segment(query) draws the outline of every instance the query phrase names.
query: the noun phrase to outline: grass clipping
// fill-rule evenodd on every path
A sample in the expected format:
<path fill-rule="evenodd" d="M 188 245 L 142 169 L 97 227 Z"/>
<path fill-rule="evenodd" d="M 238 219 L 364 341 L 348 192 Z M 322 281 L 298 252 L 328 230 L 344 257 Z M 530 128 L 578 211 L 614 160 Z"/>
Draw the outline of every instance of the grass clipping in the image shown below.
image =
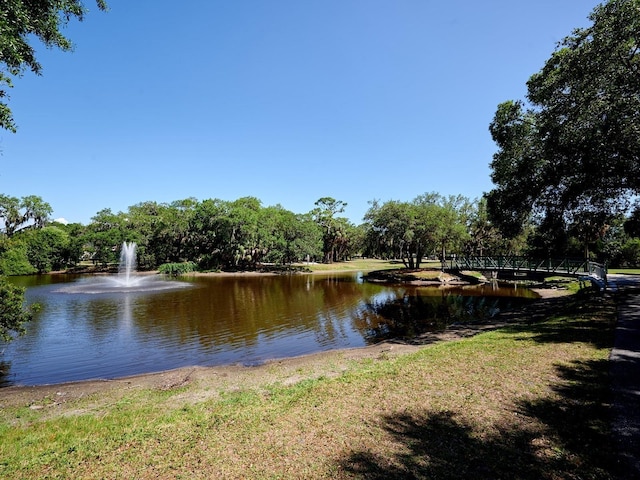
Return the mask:
<path fill-rule="evenodd" d="M 299 367 L 293 381 L 290 373 L 278 378 L 278 363 L 266 368 L 272 374 L 243 383 L 231 375 L 215 386 L 193 379 L 164 388 L 138 389 L 109 396 L 78 398 L 52 408 L 33 409 L 26 405 L 3 408 L 0 427 L 0 477 L 7 478 L 370 478 L 377 479 L 424 478 L 452 479 L 465 478 L 614 478 L 608 415 L 608 360 L 616 309 L 605 297 L 580 298 L 575 296 L 547 301 L 550 308 L 524 312 L 514 324 L 468 338 L 418 348 L 414 353 L 341 362 L 338 356 L 328 357 L 322 367 Z"/>

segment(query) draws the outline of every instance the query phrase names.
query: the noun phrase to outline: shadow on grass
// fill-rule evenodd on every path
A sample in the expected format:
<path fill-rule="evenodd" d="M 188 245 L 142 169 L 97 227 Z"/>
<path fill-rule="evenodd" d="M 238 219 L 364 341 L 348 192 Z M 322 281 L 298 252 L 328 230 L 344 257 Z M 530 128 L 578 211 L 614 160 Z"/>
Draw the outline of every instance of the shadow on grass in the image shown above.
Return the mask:
<path fill-rule="evenodd" d="M 590 344 L 597 348 L 611 348 L 613 344 L 616 315 L 616 303 L 612 298 L 594 294 L 588 294 L 544 300 L 533 304 L 520 311 L 510 312 L 511 319 L 517 322 L 504 330 L 542 343 L 573 343 L 577 342 Z"/>
<path fill-rule="evenodd" d="M 451 412 L 427 412 L 419 416 L 401 415 L 383 418 L 385 429 L 393 436 L 395 441 L 402 443 L 404 447 L 401 452 L 387 453 L 355 452 L 341 462 L 341 469 L 357 477 L 371 479 L 406 479 L 419 478 L 452 479 L 470 478 L 479 479 L 514 478 L 540 478 L 541 467 L 536 465 L 536 461 L 528 446 L 531 440 L 525 432 L 506 431 L 496 438 L 482 438 L 475 434 L 473 428 Z"/>
<path fill-rule="evenodd" d="M 419 415 L 403 414 L 381 418 L 382 426 L 401 447 L 397 452 L 381 452 L 357 451 L 340 461 L 340 469 L 357 478 L 378 479 L 545 479 L 576 478 L 609 479 L 616 478 L 613 451 L 609 430 L 608 391 L 606 380 L 608 368 L 607 361 L 598 361 L 557 368 L 563 380 L 552 388 L 561 396 L 559 400 L 542 400 L 517 404 L 519 420 L 517 424 L 492 425 L 489 431 L 480 431 L 466 421 L 460 413 L 427 411 Z"/>
<path fill-rule="evenodd" d="M 609 372 L 610 366 L 608 360 L 593 360 L 556 366 L 557 381 L 549 386 L 554 394 L 532 401 L 522 401 L 515 404 L 516 416 L 507 416 L 512 420 L 479 428 L 468 423 L 462 411 L 426 411 L 417 415 L 400 414 L 381 418 L 381 425 L 400 448 L 386 452 L 357 451 L 340 461 L 340 468 L 355 478 L 380 479 L 579 479 L 621 479 L 611 432 L 611 400 Z M 606 349 L 612 345 L 612 325 L 608 316 L 610 305 L 595 298 L 572 302 L 555 302 L 563 308 L 558 318 L 512 326 L 507 329 L 517 336 L 521 334 L 540 342 L 586 342 Z"/>

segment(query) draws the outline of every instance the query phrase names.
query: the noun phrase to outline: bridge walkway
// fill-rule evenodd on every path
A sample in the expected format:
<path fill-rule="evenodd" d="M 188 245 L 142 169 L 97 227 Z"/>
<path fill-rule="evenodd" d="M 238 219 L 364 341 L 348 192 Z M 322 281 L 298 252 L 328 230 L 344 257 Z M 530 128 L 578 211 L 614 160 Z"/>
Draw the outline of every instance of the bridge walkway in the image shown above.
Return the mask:
<path fill-rule="evenodd" d="M 607 270 L 605 265 L 588 260 L 571 258 L 555 258 L 539 259 L 521 256 L 453 256 L 443 261 L 443 268 L 451 271 L 470 270 L 500 272 L 509 272 L 513 274 L 542 274 L 568 276 L 578 278 L 582 281 L 589 281 L 603 289 L 607 287 Z"/>

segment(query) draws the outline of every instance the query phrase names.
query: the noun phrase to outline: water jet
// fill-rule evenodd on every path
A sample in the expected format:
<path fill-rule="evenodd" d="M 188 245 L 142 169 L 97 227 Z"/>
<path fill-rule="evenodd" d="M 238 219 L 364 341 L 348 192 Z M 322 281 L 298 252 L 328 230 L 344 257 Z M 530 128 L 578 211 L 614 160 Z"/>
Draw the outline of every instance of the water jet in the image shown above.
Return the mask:
<path fill-rule="evenodd" d="M 136 253 L 137 245 L 134 241 L 129 243 L 125 241 L 122 245 L 121 249 L 119 266 L 118 271 L 118 278 L 123 286 L 130 286 L 136 283 L 136 279 L 132 277 L 132 273 L 135 273 L 136 269 Z"/>
<path fill-rule="evenodd" d="M 187 287 L 192 284 L 184 282 L 168 280 L 153 274 L 137 274 L 137 259 L 136 255 L 137 247 L 136 242 L 126 242 L 122 243 L 117 275 L 101 276 L 82 279 L 78 282 L 60 289 L 56 292 L 65 293 L 100 294 L 115 293 L 149 292 L 176 289 Z"/>

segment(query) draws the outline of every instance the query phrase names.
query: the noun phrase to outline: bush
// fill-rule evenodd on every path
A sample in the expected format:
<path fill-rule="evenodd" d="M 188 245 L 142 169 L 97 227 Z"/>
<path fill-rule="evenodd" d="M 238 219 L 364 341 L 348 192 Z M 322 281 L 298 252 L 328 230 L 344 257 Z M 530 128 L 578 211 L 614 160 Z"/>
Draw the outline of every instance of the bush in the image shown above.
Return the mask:
<path fill-rule="evenodd" d="M 27 275 L 35 273 L 38 270 L 29 262 L 27 248 L 26 244 L 19 242 L 11 242 L 7 249 L 0 254 L 0 274 L 11 276 L 14 275 Z"/>
<path fill-rule="evenodd" d="M 35 267 L 39 273 L 43 273 L 64 268 L 67 262 L 70 242 L 68 234 L 63 230 L 57 227 L 46 227 L 30 231 L 24 233 L 25 240 L 27 247 L 27 257 L 31 265 Z"/>
<path fill-rule="evenodd" d="M 168 263 L 161 265 L 158 269 L 160 273 L 176 277 L 177 276 L 192 272 L 197 270 L 197 265 L 193 262 L 184 262 L 182 263 Z"/>
<path fill-rule="evenodd" d="M 0 276 L 0 338 L 6 341 L 12 340 L 11 331 L 20 334 L 24 333 L 24 329 L 23 324 L 31 320 L 33 313 L 37 306 L 32 306 L 27 309 L 23 308 L 24 298 L 24 288 L 16 286 L 10 283 L 4 278 Z"/>

